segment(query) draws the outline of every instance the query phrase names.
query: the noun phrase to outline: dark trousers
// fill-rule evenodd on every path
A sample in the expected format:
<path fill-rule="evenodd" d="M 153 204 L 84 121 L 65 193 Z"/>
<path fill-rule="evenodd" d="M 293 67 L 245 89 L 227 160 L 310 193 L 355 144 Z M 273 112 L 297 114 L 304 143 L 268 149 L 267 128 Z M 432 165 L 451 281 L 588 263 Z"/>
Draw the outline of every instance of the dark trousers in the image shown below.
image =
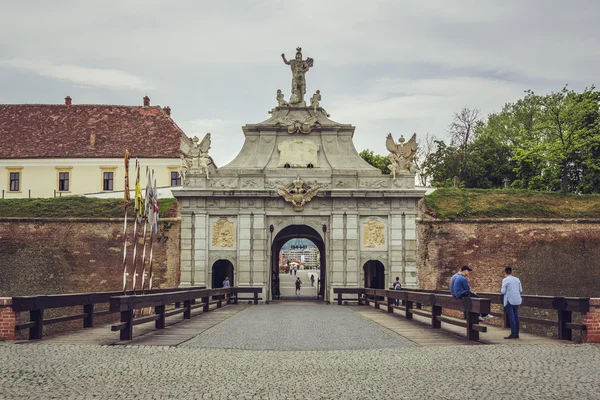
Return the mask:
<path fill-rule="evenodd" d="M 519 319 L 518 310 L 519 306 L 515 305 L 511 305 L 510 303 L 506 303 L 508 304 L 504 307 L 508 317 L 511 330 L 511 337 L 519 337 L 520 324 Z"/>

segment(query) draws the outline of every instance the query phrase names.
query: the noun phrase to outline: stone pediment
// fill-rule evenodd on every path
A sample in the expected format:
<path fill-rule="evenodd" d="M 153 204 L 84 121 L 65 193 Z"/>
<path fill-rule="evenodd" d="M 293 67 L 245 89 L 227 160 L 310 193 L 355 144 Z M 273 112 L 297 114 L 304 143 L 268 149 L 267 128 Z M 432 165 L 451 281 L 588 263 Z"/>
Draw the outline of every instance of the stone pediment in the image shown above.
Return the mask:
<path fill-rule="evenodd" d="M 315 109 L 307 107 L 299 107 L 283 106 L 274 108 L 269 112 L 272 116 L 268 119 L 262 122 L 255 124 L 247 124 L 242 128 L 245 133 L 262 130 L 278 130 L 283 128 L 287 129 L 289 134 L 299 133 L 302 134 L 308 134 L 315 128 L 325 128 L 330 129 L 333 127 L 347 127 L 354 131 L 354 127 L 348 124 L 342 124 L 330 119 L 328 114 L 323 108 L 319 107 Z"/>

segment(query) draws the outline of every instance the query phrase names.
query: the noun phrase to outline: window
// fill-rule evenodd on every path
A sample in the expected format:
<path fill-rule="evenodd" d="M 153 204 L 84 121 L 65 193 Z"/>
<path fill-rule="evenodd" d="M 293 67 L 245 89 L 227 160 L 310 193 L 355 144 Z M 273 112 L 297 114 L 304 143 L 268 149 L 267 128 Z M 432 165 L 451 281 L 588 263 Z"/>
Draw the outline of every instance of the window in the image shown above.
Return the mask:
<path fill-rule="evenodd" d="M 181 178 L 178 172 L 176 171 L 171 171 L 171 186 L 181 186 Z"/>
<path fill-rule="evenodd" d="M 69 180 L 70 172 L 59 172 L 59 186 L 58 184 L 59 191 L 69 191 Z"/>
<path fill-rule="evenodd" d="M 114 173 L 115 172 L 103 172 L 103 190 L 106 191 L 113 191 Z"/>
<path fill-rule="evenodd" d="M 20 190 L 20 172 L 11 172 L 9 173 L 10 185 L 10 191 L 13 192 L 19 192 Z"/>

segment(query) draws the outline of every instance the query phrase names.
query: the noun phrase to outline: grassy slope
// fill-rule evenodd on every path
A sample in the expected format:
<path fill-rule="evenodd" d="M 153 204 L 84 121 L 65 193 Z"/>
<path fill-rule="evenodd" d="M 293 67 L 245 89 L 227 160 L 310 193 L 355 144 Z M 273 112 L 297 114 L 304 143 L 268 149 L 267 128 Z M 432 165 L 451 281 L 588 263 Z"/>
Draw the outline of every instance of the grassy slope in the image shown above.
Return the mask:
<path fill-rule="evenodd" d="M 490 190 L 468 189 L 440 189 L 425 197 L 425 203 L 428 209 L 428 213 L 435 217 L 445 219 L 466 218 L 600 218 L 600 195 L 582 195 L 516 190 Z"/>
<path fill-rule="evenodd" d="M 74 197 L 41 198 L 31 199 L 0 199 L 0 217 L 66 217 L 89 218 L 122 218 L 124 213 L 123 204 L 123 199 L 102 199 L 72 196 Z M 165 216 L 173 216 L 173 210 L 169 210 L 176 204 L 176 199 L 159 199 L 159 214 Z M 130 217 L 133 213 L 133 205 L 132 203 L 129 210 Z"/>

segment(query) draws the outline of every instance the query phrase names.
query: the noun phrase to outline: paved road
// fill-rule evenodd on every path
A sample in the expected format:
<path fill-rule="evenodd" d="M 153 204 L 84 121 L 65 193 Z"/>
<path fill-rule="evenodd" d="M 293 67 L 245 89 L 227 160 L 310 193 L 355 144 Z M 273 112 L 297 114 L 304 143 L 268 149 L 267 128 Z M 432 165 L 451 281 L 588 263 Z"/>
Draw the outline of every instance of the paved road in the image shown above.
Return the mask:
<path fill-rule="evenodd" d="M 181 345 L 186 346 L 213 348 L 265 350 L 345 350 L 354 349 L 412 347 L 416 345 L 407 339 L 373 322 L 348 308 L 324 305 L 296 305 L 273 304 L 269 305 L 249 307 Z"/>
<path fill-rule="evenodd" d="M 279 275 L 281 296 L 287 298 L 298 298 L 300 299 L 311 298 L 317 299 L 317 283 L 319 275 L 319 270 L 298 270 L 297 275 L 281 274 Z M 295 282 L 298 277 L 303 282 L 301 286 L 300 294 L 296 296 L 295 289 Z M 311 286 L 310 279 L 312 273 L 315 277 L 315 282 L 314 286 Z"/>
<path fill-rule="evenodd" d="M 376 398 L 421 399 L 571 399 L 600 399 L 600 345 L 545 344 L 421 347 L 364 316 L 366 311 L 356 312 L 349 307 L 304 304 L 298 305 L 272 304 L 232 310 L 229 318 L 207 327 L 200 335 L 177 346 L 113 346 L 30 343 L 26 344 L 0 343 L 0 399 L 190 399 L 203 398 L 226 399 L 354 399 Z M 414 330 L 407 326 L 400 331 L 407 334 Z M 393 317 L 377 311 L 380 316 Z"/>
<path fill-rule="evenodd" d="M 589 345 L 533 345 L 515 346 L 419 347 L 387 349 L 329 351 L 265 351 L 206 349 L 190 347 L 110 347 L 75 345 L 0 345 L 0 398 L 5 399 L 192 399 L 203 398 L 226 399 L 336 399 L 394 398 L 399 399 L 600 399 L 600 347 Z"/>

